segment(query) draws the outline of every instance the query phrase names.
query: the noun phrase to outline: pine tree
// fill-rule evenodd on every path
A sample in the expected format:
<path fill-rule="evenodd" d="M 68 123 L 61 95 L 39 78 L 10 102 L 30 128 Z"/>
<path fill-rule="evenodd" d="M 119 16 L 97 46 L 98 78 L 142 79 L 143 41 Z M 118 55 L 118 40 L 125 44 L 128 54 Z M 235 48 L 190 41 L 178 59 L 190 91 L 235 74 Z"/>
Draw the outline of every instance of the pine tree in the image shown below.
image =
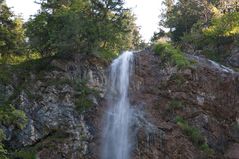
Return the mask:
<path fill-rule="evenodd" d="M 10 9 L 3 0 L 1 0 L 0 3 L 0 47 L 0 55 L 3 56 L 7 56 L 7 55 L 15 53 L 16 54 L 22 53 L 24 45 L 25 38 L 24 35 L 23 23 L 21 19 L 16 17 Z"/>

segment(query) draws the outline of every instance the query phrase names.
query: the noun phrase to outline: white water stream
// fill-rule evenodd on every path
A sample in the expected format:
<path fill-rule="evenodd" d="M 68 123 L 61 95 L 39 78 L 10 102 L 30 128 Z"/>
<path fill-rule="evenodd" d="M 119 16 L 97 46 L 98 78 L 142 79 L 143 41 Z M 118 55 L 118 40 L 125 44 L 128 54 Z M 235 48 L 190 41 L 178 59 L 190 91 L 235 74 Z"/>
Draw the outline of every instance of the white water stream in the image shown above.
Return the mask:
<path fill-rule="evenodd" d="M 131 125 L 132 117 L 132 109 L 130 109 L 130 105 L 128 97 L 129 82 L 133 59 L 133 52 L 125 52 L 111 63 L 109 82 L 108 97 L 108 101 L 109 107 L 106 113 L 104 120 L 105 124 L 102 141 L 102 154 L 101 159 L 129 159 L 130 155 L 131 145 L 129 129 Z"/>

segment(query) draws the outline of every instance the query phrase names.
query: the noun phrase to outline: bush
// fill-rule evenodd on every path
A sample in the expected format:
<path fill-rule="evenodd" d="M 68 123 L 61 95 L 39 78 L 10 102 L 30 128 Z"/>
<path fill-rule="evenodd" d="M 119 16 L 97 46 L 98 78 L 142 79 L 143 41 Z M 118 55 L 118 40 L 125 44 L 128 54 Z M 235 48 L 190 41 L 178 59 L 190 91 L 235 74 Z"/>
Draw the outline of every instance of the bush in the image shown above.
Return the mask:
<path fill-rule="evenodd" d="M 87 86 L 85 81 L 75 81 L 74 87 L 75 93 L 76 91 L 75 96 L 75 103 L 77 111 L 79 111 L 81 113 L 92 106 L 93 104 L 91 100 L 89 99 L 89 95 L 93 94 L 97 94 L 97 92 L 96 91 L 92 89 Z"/>
<path fill-rule="evenodd" d="M 190 65 L 190 61 L 186 59 L 186 58 L 182 52 L 178 49 L 173 47 L 170 43 L 157 43 L 154 47 L 155 52 L 160 55 L 163 61 L 169 61 L 170 64 L 175 65 L 180 69 L 186 68 Z"/>
<path fill-rule="evenodd" d="M 212 156 L 214 153 L 214 151 L 208 146 L 209 145 L 205 143 L 201 145 L 200 148 L 203 152 L 205 152 L 208 156 Z"/>
<path fill-rule="evenodd" d="M 200 132 L 200 130 L 189 125 L 187 121 L 185 121 L 182 117 L 178 116 L 176 118 L 176 122 L 182 130 L 185 135 L 189 137 L 193 144 L 195 145 L 205 153 L 210 156 L 213 155 L 214 151 L 210 148 L 209 147 L 207 143 L 205 142 L 204 138 Z"/>
<path fill-rule="evenodd" d="M 219 62 L 226 62 L 225 60 L 229 56 L 231 52 L 229 51 L 227 46 L 232 45 L 230 44 L 236 45 L 239 41 L 239 12 L 234 12 L 230 13 L 227 13 L 223 15 L 213 17 L 210 23 L 205 24 L 205 22 L 201 21 L 199 21 L 195 24 L 194 25 L 190 33 L 185 34 L 182 38 L 182 42 L 187 45 L 190 44 L 194 47 L 195 50 L 201 50 L 201 54 L 212 60 Z"/>
<path fill-rule="evenodd" d="M 28 61 L 38 59 L 42 58 L 41 57 L 41 55 L 40 54 L 36 52 L 34 52 L 26 54 L 18 55 L 11 54 L 7 56 L 0 56 L 0 64 L 6 64 L 15 65 Z"/>
<path fill-rule="evenodd" d="M 27 121 L 28 121 L 26 116 L 24 112 L 20 110 L 15 109 L 12 105 L 4 105 L 6 106 L 1 106 L 0 109 L 0 123 L 6 125 L 13 125 L 17 127 L 19 129 L 23 129 L 24 127 L 27 123 Z"/>

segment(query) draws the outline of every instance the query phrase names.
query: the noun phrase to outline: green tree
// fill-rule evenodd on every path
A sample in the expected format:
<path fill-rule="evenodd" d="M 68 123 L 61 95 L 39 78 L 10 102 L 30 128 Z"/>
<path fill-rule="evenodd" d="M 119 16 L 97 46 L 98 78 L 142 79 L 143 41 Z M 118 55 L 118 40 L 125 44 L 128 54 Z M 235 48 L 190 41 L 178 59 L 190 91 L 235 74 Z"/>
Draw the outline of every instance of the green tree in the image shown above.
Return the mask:
<path fill-rule="evenodd" d="M 3 0 L 0 0 L 0 45 L 0 56 L 6 57 L 11 54 L 18 54 L 23 52 L 24 48 L 25 39 L 24 34 L 23 24 L 22 20 L 14 15 L 13 12 L 12 13 L 9 7 L 7 7 L 7 6 Z"/>
<path fill-rule="evenodd" d="M 171 7 L 166 10 L 166 13 L 163 14 L 163 18 L 164 18 L 162 23 L 166 28 L 170 28 L 172 36 L 172 39 L 175 41 L 180 41 L 180 39 L 185 33 L 189 33 L 193 25 L 199 20 L 203 17 L 204 5 L 204 1 L 194 0 L 179 0 L 172 8 L 172 5 L 167 1 L 165 1 L 166 7 Z"/>
<path fill-rule="evenodd" d="M 132 34 L 137 34 L 135 24 L 133 24 L 134 19 L 129 10 L 123 8 L 123 2 L 120 0 L 73 0 L 69 1 L 65 0 L 60 1 L 48 0 L 44 0 L 39 2 L 42 6 L 42 11 L 27 23 L 27 34 L 31 47 L 35 49 L 45 56 L 60 53 L 98 53 L 105 52 L 113 54 L 125 48 L 126 49 L 132 46 L 133 40 L 131 39 L 137 37 Z"/>

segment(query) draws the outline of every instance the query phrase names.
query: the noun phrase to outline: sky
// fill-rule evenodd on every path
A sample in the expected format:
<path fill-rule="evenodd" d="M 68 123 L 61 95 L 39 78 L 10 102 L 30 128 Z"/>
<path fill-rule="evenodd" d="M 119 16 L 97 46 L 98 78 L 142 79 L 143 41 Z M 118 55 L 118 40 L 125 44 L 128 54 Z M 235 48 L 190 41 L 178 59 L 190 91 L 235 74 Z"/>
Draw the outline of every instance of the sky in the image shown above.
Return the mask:
<path fill-rule="evenodd" d="M 140 32 L 144 40 L 149 41 L 152 36 L 154 32 L 158 30 L 159 16 L 162 9 L 161 7 L 162 1 L 163 0 L 125 0 L 126 4 L 127 7 L 132 8 L 133 12 L 137 18 L 136 23 L 140 28 Z M 35 15 L 40 8 L 40 6 L 39 5 L 34 3 L 34 0 L 6 0 L 7 3 L 10 8 L 11 6 L 16 15 L 21 14 L 25 21 L 29 20 L 30 15 Z"/>

